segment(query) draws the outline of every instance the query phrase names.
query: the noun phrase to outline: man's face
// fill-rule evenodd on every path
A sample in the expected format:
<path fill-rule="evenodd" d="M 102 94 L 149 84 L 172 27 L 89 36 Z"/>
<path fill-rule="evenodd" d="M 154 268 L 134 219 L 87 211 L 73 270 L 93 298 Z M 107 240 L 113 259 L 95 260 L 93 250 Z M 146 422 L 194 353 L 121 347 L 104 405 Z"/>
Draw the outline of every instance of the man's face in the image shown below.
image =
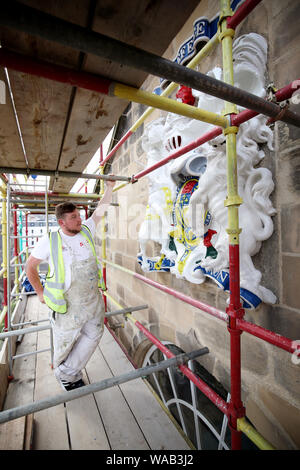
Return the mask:
<path fill-rule="evenodd" d="M 59 218 L 59 223 L 64 233 L 68 235 L 74 235 L 80 232 L 82 224 L 82 223 L 79 211 L 77 209 L 73 211 L 74 212 L 64 214 L 64 218 L 60 219 Z"/>

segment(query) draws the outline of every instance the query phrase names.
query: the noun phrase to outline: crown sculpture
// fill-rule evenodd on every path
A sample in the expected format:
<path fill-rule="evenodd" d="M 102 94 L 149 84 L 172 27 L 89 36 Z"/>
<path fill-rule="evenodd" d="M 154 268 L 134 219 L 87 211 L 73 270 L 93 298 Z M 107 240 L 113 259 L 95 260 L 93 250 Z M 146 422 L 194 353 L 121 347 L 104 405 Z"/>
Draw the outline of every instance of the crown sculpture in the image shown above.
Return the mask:
<path fill-rule="evenodd" d="M 225 291 L 229 291 L 229 257 L 227 228 L 227 210 L 223 203 L 226 198 L 226 152 L 224 134 L 172 161 L 149 174 L 149 198 L 145 217 L 139 232 L 140 251 L 138 255 L 138 261 L 144 271 L 169 272 L 192 283 L 199 284 L 210 278 Z M 240 226 L 242 230 L 240 237 L 240 296 L 244 308 L 254 309 L 262 302 L 274 304 L 277 299 L 270 290 L 261 285 L 261 273 L 253 264 L 252 257 L 260 251 L 262 241 L 267 240 L 273 233 L 272 215 L 276 214 L 269 197 L 274 188 L 271 172 L 260 165 L 265 154 L 258 144 L 265 144 L 272 150 L 273 133 L 266 124 L 267 118 L 260 115 L 240 125 L 237 138 L 238 178 L 238 191 L 243 200 L 239 212 Z M 169 113 L 166 118 L 161 118 L 151 122 L 146 128 L 142 141 L 143 148 L 147 155 L 147 167 L 157 162 L 172 152 L 198 138 L 214 126 L 210 124 Z M 267 43 L 263 37 L 254 32 L 240 37 L 233 43 L 234 73 L 235 86 L 265 98 L 265 79 L 267 56 Z M 176 96 L 178 100 L 203 109 L 221 113 L 224 106 L 224 101 L 186 87 L 181 87 Z M 161 245 L 160 256 L 150 258 L 146 256 L 146 246 L 149 239 Z M 216 66 L 207 74 L 222 81 L 222 69 Z"/>

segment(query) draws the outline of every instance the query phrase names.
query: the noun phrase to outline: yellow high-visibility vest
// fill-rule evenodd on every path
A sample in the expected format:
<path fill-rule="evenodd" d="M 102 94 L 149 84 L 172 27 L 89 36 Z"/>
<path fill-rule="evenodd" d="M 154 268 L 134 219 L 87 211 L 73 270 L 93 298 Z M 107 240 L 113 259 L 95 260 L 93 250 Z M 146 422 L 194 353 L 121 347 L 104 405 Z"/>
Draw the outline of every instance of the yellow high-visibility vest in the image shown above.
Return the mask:
<path fill-rule="evenodd" d="M 58 231 L 49 232 L 50 248 L 50 256 L 54 269 L 53 275 L 50 277 L 50 266 L 49 266 L 44 289 L 44 299 L 46 304 L 53 310 L 59 313 L 66 313 L 67 309 L 67 304 L 64 297 L 65 275 L 65 270 L 62 251 L 62 242 L 61 237 Z M 97 258 L 94 241 L 90 231 L 87 226 L 82 225 L 81 234 L 86 238 L 89 243 L 98 266 L 98 285 L 101 289 L 105 289 L 105 283 L 102 275 L 102 271 Z"/>

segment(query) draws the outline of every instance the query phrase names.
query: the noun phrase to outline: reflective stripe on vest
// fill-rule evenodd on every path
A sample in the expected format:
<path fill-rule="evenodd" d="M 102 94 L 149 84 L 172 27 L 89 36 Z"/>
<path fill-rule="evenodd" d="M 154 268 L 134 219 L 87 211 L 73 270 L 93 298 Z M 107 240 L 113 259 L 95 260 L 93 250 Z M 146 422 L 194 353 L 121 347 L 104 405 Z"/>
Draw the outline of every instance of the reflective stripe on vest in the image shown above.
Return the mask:
<path fill-rule="evenodd" d="M 49 233 L 50 249 L 50 256 L 54 269 L 53 275 L 50 278 L 50 265 L 49 267 L 45 285 L 44 290 L 44 299 L 47 305 L 53 310 L 59 313 L 66 313 L 67 309 L 67 304 L 64 298 L 64 294 L 65 272 L 64 264 L 62 252 L 62 245 L 61 238 L 58 232 L 54 231 Z"/>
<path fill-rule="evenodd" d="M 54 267 L 54 274 L 50 278 L 50 267 L 49 267 L 44 290 L 44 298 L 47 305 L 53 310 L 59 313 L 66 313 L 67 309 L 67 304 L 64 298 L 65 272 L 62 251 L 62 244 L 61 237 L 58 231 L 54 231 L 49 233 L 50 247 L 50 255 L 52 263 Z M 105 285 L 101 268 L 98 262 L 93 238 L 87 226 L 82 225 L 82 228 L 80 232 L 87 240 L 96 259 L 98 268 L 98 286 L 104 289 Z"/>
<path fill-rule="evenodd" d="M 98 285 L 101 289 L 105 289 L 106 288 L 104 280 L 102 273 L 102 270 L 97 258 L 94 240 L 88 227 L 82 224 L 82 228 L 80 233 L 87 239 L 90 244 L 93 253 L 96 259 L 97 264 L 98 268 Z"/>

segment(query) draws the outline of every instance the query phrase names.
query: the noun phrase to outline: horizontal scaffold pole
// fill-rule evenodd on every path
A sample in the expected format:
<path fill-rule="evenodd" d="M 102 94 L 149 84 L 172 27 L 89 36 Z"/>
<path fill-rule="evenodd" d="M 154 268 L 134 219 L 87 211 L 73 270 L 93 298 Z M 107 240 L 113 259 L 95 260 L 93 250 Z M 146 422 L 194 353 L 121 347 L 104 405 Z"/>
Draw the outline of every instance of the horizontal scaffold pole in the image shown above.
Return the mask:
<path fill-rule="evenodd" d="M 179 368 L 184 375 L 191 381 L 195 384 L 197 388 L 209 398 L 223 413 L 227 415 L 228 411 L 228 405 L 219 394 L 215 392 L 212 388 L 188 367 L 185 365 L 180 365 Z M 176 356 L 157 338 L 138 321 L 133 316 L 130 312 L 125 316 L 129 320 L 169 359 Z M 122 307 L 112 296 L 105 291 L 104 293 L 107 298 L 120 308 Z"/>
<path fill-rule="evenodd" d="M 227 18 L 227 27 L 231 29 L 235 29 L 249 14 L 262 0 L 246 0 L 236 11 L 233 16 Z"/>
<path fill-rule="evenodd" d="M 11 195 L 12 197 L 16 196 L 20 197 L 21 196 L 33 198 L 31 197 L 43 197 L 47 194 L 48 199 L 55 198 L 59 198 L 61 198 L 59 197 L 71 199 L 69 198 L 82 199 L 99 199 L 102 197 L 98 194 L 92 193 L 63 193 L 47 191 L 47 193 L 45 192 L 15 191 L 11 191 Z"/>
<path fill-rule="evenodd" d="M 223 130 L 221 127 L 216 127 L 207 132 L 197 139 L 182 147 L 167 156 L 153 165 L 132 176 L 132 182 L 136 182 L 136 181 L 157 169 L 166 164 L 170 161 L 179 157 L 222 134 Z M 284 101 L 290 99 L 294 93 L 300 89 L 300 79 L 299 79 L 292 82 L 275 93 L 275 97 L 278 102 Z M 238 126 L 260 114 L 251 110 L 244 110 L 238 114 L 231 116 L 231 124 L 234 126 Z"/>
<path fill-rule="evenodd" d="M 105 260 L 106 264 L 122 271 L 138 279 L 147 284 L 171 295 L 178 299 L 191 305 L 219 319 L 228 323 L 229 318 L 228 314 L 212 306 L 184 294 L 148 278 L 140 274 L 123 267 L 108 260 Z M 292 354 L 300 349 L 298 342 L 290 339 L 266 329 L 258 325 L 253 324 L 245 320 L 237 319 L 237 324 L 238 328 L 271 344 Z"/>
<path fill-rule="evenodd" d="M 228 121 L 224 116 L 189 105 L 130 86 L 109 80 L 103 77 L 85 72 L 78 72 L 65 67 L 56 65 L 43 61 L 33 59 L 1 48 L 0 51 L 0 64 L 8 68 L 38 76 L 90 90 L 107 95 L 116 97 L 153 107 L 180 115 L 212 124 L 226 127 Z"/>
<path fill-rule="evenodd" d="M 210 352 L 207 347 L 189 353 L 179 354 L 173 358 L 162 361 L 154 365 L 147 366 L 124 374 L 117 377 L 113 377 L 105 380 L 84 386 L 80 388 L 28 404 L 0 412 L 0 424 L 17 418 L 62 404 L 87 395 L 113 387 L 138 378 L 147 376 L 152 374 L 152 373 L 160 371 L 176 365 L 182 365 L 189 361 L 206 354 Z"/>
<path fill-rule="evenodd" d="M 38 169 L 21 168 L 5 167 L 0 167 L 0 173 L 13 174 L 37 175 L 44 176 L 52 176 L 56 178 L 60 177 L 67 178 L 74 178 L 78 179 L 81 178 L 101 180 L 126 181 L 130 181 L 132 178 L 120 175 L 119 176 L 113 175 L 95 174 L 91 174 L 76 172 L 59 171 Z M 0 51 L 1 54 L 1 48 Z"/>
<path fill-rule="evenodd" d="M 105 313 L 105 316 L 108 317 L 114 316 L 116 315 L 130 313 L 134 311 L 138 311 L 140 310 L 147 309 L 148 307 L 148 305 L 140 305 L 142 306 L 130 307 L 126 308 L 110 312 Z"/>
<path fill-rule="evenodd" d="M 11 337 L 21 335 L 28 334 L 36 332 L 41 331 L 48 329 L 52 329 L 50 325 L 45 325 L 43 326 L 37 326 L 24 329 L 12 330 L 4 333 L 0 333 L 0 340 L 2 340 L 8 337 Z M 19 295 L 24 295 L 26 293 L 19 293 L 21 294 L 16 294 Z"/>
<path fill-rule="evenodd" d="M 149 107 L 142 115 L 132 126 L 114 147 L 110 151 L 106 156 L 101 165 L 105 165 L 108 161 L 116 152 L 145 121 L 155 109 L 154 107 Z M 206 58 L 219 43 L 219 33 L 217 32 L 198 52 L 191 60 L 188 64 L 184 65 L 188 68 L 195 69 L 202 60 Z M 246 0 L 236 11 L 230 19 L 235 28 L 262 0 Z M 162 92 L 160 96 L 170 96 L 179 86 L 176 82 L 171 82 Z"/>
<path fill-rule="evenodd" d="M 0 24 L 16 30 L 21 31 L 64 45 L 73 49 L 97 56 L 141 70 L 147 73 L 197 90 L 250 109 L 276 119 L 281 110 L 279 106 L 247 92 L 201 73 L 187 68 L 169 60 L 119 41 L 50 15 L 19 3 L 6 3 L 0 16 Z M 281 120 L 290 124 L 300 127 L 300 114 L 287 110 Z M 110 80 L 106 80 L 106 86 L 110 84 Z M 1 60 L 2 66 L 6 65 Z"/>

